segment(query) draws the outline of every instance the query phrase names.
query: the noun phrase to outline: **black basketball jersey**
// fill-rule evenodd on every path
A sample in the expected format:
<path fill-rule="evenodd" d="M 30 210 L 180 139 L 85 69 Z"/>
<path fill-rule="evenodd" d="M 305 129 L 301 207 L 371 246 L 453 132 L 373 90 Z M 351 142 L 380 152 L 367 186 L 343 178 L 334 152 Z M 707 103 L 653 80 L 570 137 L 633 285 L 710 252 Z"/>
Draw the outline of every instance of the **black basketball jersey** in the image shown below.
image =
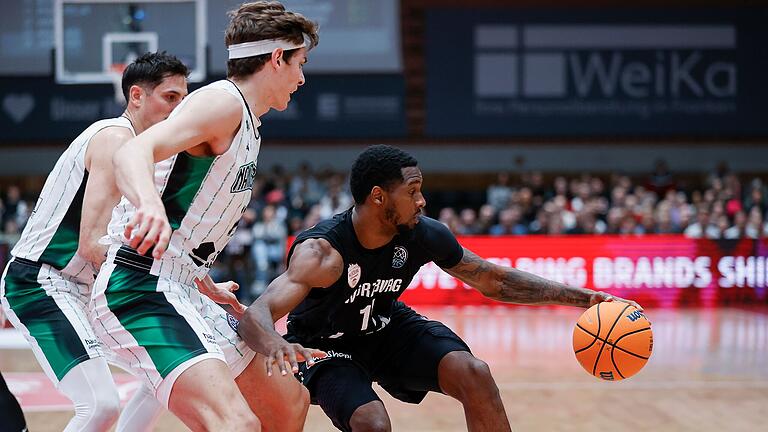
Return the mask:
<path fill-rule="evenodd" d="M 436 220 L 422 216 L 414 229 L 407 234 L 395 236 L 388 244 L 376 249 L 366 249 L 358 241 L 352 224 L 352 208 L 318 224 L 297 236 L 288 254 L 289 261 L 296 245 L 308 239 L 315 238 L 325 239 L 339 252 L 343 259 L 344 270 L 340 278 L 330 287 L 312 289 L 307 297 L 288 316 L 288 334 L 296 337 L 303 342 L 319 338 L 345 338 L 374 333 L 384 328 L 390 320 L 398 298 L 408 286 L 421 266 L 431 261 L 444 268 L 449 268 L 457 265 L 463 256 L 463 249 L 449 229 Z"/>

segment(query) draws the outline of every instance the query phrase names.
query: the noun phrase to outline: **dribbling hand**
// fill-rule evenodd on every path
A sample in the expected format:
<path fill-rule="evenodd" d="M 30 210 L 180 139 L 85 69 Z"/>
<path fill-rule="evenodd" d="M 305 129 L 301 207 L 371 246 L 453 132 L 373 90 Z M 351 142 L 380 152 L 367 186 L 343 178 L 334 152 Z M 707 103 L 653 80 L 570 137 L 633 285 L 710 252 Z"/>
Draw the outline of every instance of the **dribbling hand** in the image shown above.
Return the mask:
<path fill-rule="evenodd" d="M 131 221 L 127 224 L 124 232 L 124 236 L 129 242 L 129 246 L 134 249 L 141 255 L 145 255 L 148 250 L 154 246 L 152 257 L 158 260 L 163 254 L 167 248 L 172 231 L 162 203 L 157 204 L 148 204 L 138 208 Z M 138 230 L 133 232 L 137 226 Z"/>
<path fill-rule="evenodd" d="M 602 302 L 609 302 L 614 301 L 626 303 L 634 307 L 638 310 L 642 312 L 643 308 L 639 304 L 634 301 L 625 299 L 603 292 L 598 291 L 591 295 L 589 305 L 589 307 Z"/>
<path fill-rule="evenodd" d="M 306 348 L 299 344 L 284 342 L 278 344 L 272 348 L 266 358 L 266 369 L 268 376 L 272 376 L 274 364 L 278 365 L 281 375 L 287 375 L 288 371 L 286 366 L 286 362 L 290 366 L 292 373 L 295 374 L 299 372 L 298 362 L 306 361 L 308 366 L 314 365 L 315 359 L 324 358 L 328 355 L 323 351 L 310 348 Z"/>

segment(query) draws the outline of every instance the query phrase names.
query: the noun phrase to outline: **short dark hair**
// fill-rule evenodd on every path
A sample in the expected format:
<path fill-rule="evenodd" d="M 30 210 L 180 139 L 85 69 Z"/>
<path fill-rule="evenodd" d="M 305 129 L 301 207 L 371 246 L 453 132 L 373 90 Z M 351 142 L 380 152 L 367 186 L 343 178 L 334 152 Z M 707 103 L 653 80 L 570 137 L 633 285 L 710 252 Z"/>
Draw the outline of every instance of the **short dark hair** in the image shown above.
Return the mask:
<path fill-rule="evenodd" d="M 408 167 L 414 167 L 418 165 L 417 159 L 399 148 L 387 145 L 375 145 L 369 147 L 358 156 L 352 167 L 350 177 L 350 189 L 356 203 L 360 205 L 364 202 L 374 186 L 379 186 L 388 191 L 395 184 L 403 181 L 402 169 Z"/>
<path fill-rule="evenodd" d="M 303 42 L 305 33 L 311 40 L 311 45 L 316 46 L 319 40 L 318 31 L 318 25 L 300 14 L 289 11 L 280 3 L 276 1 L 257 1 L 248 3 L 244 3 L 237 9 L 229 12 L 230 21 L 225 33 L 225 42 L 227 46 L 248 42 L 269 39 L 283 39 L 299 44 Z M 238 59 L 230 59 L 227 63 L 227 76 L 231 78 L 239 78 L 246 77 L 259 71 L 271 59 L 271 53 Z M 284 50 L 283 58 L 286 62 L 290 63 L 292 57 L 299 49 Z"/>
<path fill-rule="evenodd" d="M 126 67 L 122 76 L 122 91 L 126 101 L 129 101 L 129 93 L 131 86 L 136 85 L 145 86 L 150 92 L 167 77 L 178 75 L 187 77 L 190 72 L 187 66 L 176 57 L 163 51 L 157 52 L 148 52 L 140 56 Z"/>

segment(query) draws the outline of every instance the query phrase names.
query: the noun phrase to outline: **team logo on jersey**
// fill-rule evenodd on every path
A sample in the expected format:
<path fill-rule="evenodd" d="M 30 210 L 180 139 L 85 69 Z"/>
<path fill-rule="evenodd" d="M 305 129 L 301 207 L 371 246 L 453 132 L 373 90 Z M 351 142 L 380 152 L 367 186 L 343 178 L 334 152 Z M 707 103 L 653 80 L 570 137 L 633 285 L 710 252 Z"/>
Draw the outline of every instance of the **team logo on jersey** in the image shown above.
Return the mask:
<path fill-rule="evenodd" d="M 256 167 L 256 162 L 252 161 L 247 164 L 240 167 L 235 180 L 231 187 L 231 193 L 237 193 L 252 190 L 256 177 L 257 168 Z"/>
<path fill-rule="evenodd" d="M 348 283 L 351 288 L 355 288 L 360 280 L 361 274 L 361 267 L 357 264 L 350 264 L 348 267 Z"/>
<path fill-rule="evenodd" d="M 205 265 L 206 267 L 210 268 L 212 264 L 215 259 L 216 251 L 214 242 L 206 242 L 201 244 L 196 248 L 195 248 L 188 254 L 189 256 L 197 266 L 201 266 Z"/>
<path fill-rule="evenodd" d="M 405 264 L 407 260 L 408 256 L 408 252 L 404 247 L 400 246 L 395 246 L 392 263 L 392 268 L 402 268 Z"/>
<path fill-rule="evenodd" d="M 228 313 L 226 315 L 229 326 L 236 332 L 238 332 L 239 326 L 239 320 L 232 315 Z"/>

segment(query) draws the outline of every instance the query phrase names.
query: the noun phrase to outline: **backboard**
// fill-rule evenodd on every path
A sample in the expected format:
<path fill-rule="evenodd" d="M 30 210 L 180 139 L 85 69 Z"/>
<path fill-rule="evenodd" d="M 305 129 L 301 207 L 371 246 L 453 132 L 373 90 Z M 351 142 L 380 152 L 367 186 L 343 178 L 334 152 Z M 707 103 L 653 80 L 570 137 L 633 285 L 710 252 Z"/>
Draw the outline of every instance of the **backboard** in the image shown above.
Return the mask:
<path fill-rule="evenodd" d="M 114 71 L 147 51 L 164 50 L 182 60 L 191 70 L 189 81 L 202 82 L 206 76 L 206 49 L 207 39 L 205 13 L 207 0 L 54 0 L 54 23 L 55 77 L 58 84 L 72 84 L 109 83 L 114 81 Z"/>

